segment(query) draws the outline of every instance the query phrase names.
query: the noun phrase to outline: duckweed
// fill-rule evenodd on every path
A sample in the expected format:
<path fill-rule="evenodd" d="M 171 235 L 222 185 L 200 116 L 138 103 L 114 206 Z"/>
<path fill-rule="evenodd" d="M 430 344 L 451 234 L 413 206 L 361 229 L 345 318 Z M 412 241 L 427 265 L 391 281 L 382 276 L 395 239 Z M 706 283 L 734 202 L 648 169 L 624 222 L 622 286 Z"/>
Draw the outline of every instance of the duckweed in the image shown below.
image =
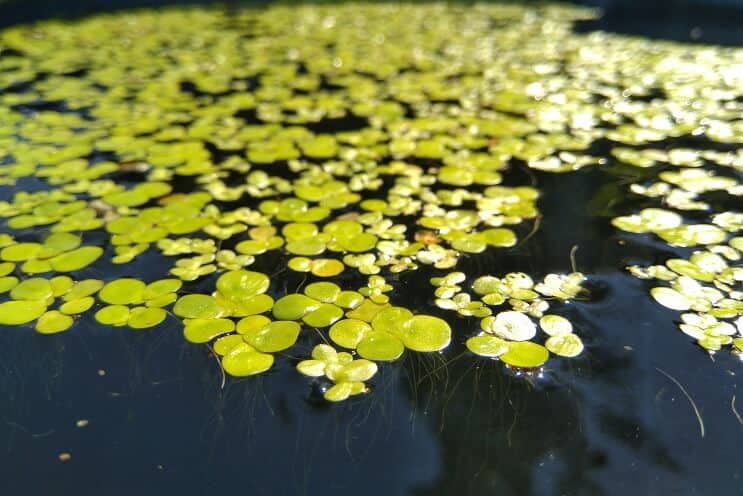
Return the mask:
<path fill-rule="evenodd" d="M 180 318 L 186 341 L 211 344 L 227 374 L 242 377 L 266 372 L 297 342 L 305 325 L 347 352 L 322 343 L 297 365 L 298 371 L 321 382 L 327 401 L 339 401 L 367 392 L 380 363 L 398 360 L 406 352 L 433 353 L 464 344 L 476 355 L 518 368 L 540 368 L 551 357 L 578 358 L 585 346 L 568 319 L 557 314 L 573 302 L 592 298 L 583 273 L 473 273 L 481 257 L 516 249 L 539 229 L 538 188 L 512 182 L 511 171 L 521 164 L 542 174 L 564 174 L 586 168 L 633 170 L 628 191 L 647 200 L 642 209 L 613 212 L 611 223 L 623 239 L 665 244 L 673 255 L 659 265 L 627 267 L 633 276 L 650 281 L 649 295 L 663 307 L 679 312 L 679 329 L 709 351 L 741 348 L 741 261 L 743 214 L 711 211 L 706 194 L 740 197 L 741 153 L 716 150 L 741 142 L 743 131 L 738 114 L 741 82 L 734 70 L 738 52 L 647 42 L 604 33 L 574 34 L 569 24 L 594 15 L 591 11 L 563 6 L 471 5 L 355 5 L 343 6 L 281 5 L 230 12 L 206 8 L 127 12 L 70 22 L 45 22 L 0 31 L 0 48 L 7 50 L 0 76 L 0 113 L 8 118 L 0 128 L 0 219 L 0 325 L 23 325 L 36 321 L 36 331 L 49 335 L 71 328 L 77 316 L 90 311 L 101 325 L 145 329 L 157 327 L 171 312 Z M 447 320 L 394 303 L 419 270 L 434 286 L 428 298 Z M 120 266 L 161 257 L 142 279 L 110 276 L 108 262 Z M 708 150 L 659 146 L 662 139 L 690 135 L 707 137 Z M 281 273 L 287 268 L 306 278 L 301 287 L 287 288 Z M 611 145 L 608 158 L 591 156 L 592 145 L 601 140 Z M 359 123 L 347 130 L 323 131 L 333 119 Z M 32 99 L 45 104 L 43 111 L 24 109 Z M 450 33 L 457 33 L 457 44 L 443 50 Z M 23 190 L 29 178 L 45 187 Z M 642 99 L 655 91 L 664 98 Z"/>

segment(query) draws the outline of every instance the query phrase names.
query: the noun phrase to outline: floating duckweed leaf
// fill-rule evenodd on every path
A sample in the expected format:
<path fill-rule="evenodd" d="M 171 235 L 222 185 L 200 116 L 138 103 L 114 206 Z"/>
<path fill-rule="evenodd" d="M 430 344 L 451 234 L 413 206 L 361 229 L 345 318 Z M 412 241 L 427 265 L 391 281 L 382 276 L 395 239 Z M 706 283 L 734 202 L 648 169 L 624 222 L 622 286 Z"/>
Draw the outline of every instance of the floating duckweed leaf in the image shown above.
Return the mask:
<path fill-rule="evenodd" d="M 2 277 L 6 276 L 12 272 L 15 268 L 15 264 L 10 262 L 0 262 L 0 277 Z"/>
<path fill-rule="evenodd" d="M 512 230 L 505 228 L 495 228 L 493 229 L 489 229 L 482 232 L 484 239 L 489 245 L 497 247 L 511 247 L 515 245 L 517 241 L 517 238 L 515 234 Z"/>
<path fill-rule="evenodd" d="M 136 307 L 131 309 L 127 324 L 130 327 L 136 329 L 142 329 L 154 327 L 166 319 L 167 313 L 160 308 L 152 307 Z"/>
<path fill-rule="evenodd" d="M 665 307 L 675 310 L 687 310 L 691 307 L 691 303 L 688 298 L 674 289 L 663 287 L 658 287 L 651 289 L 651 294 L 656 301 Z"/>
<path fill-rule="evenodd" d="M 364 297 L 360 293 L 353 291 L 341 291 L 335 299 L 334 304 L 347 309 L 353 309 L 357 307 L 364 301 Z"/>
<path fill-rule="evenodd" d="M 309 256 L 318 255 L 324 252 L 326 248 L 325 242 L 317 238 L 304 238 L 302 239 L 294 240 L 287 243 L 285 247 L 288 252 L 297 255 Z"/>
<path fill-rule="evenodd" d="M 256 333 L 270 324 L 272 322 L 269 318 L 262 315 L 253 315 L 242 318 L 237 324 L 236 329 L 237 333 L 244 335 L 252 333 Z"/>
<path fill-rule="evenodd" d="M 549 336 L 560 336 L 570 334 L 573 332 L 573 327 L 569 320 L 561 316 L 549 314 L 551 315 L 545 315 L 539 320 L 539 324 L 542 330 Z"/>
<path fill-rule="evenodd" d="M 53 270 L 49 260 L 33 259 L 29 260 L 22 264 L 21 271 L 27 274 L 38 274 L 52 271 Z"/>
<path fill-rule="evenodd" d="M 313 260 L 305 257 L 294 257 L 289 260 L 287 264 L 290 269 L 299 272 L 310 272 L 312 268 L 313 264 Z"/>
<path fill-rule="evenodd" d="M 243 336 L 238 334 L 231 334 L 217 338 L 214 343 L 213 349 L 216 354 L 220 356 L 224 356 L 237 346 L 243 344 L 244 342 Z"/>
<path fill-rule="evenodd" d="M 129 318 L 130 310 L 127 306 L 121 305 L 112 305 L 108 306 L 105 306 L 96 312 L 95 316 L 95 320 L 104 325 L 121 326 L 126 324 Z"/>
<path fill-rule="evenodd" d="M 507 352 L 509 348 L 509 342 L 494 336 L 484 335 L 470 337 L 466 343 L 467 348 L 472 352 L 478 355 L 486 357 L 497 357 Z"/>
<path fill-rule="evenodd" d="M 0 277 L 0 293 L 4 293 L 16 287 L 19 283 L 19 278 L 12 276 L 7 276 L 3 277 Z"/>
<path fill-rule="evenodd" d="M 321 303 L 304 295 L 295 293 L 287 295 L 276 301 L 273 307 L 272 312 L 275 318 L 279 320 L 300 320 L 308 313 L 320 307 Z"/>
<path fill-rule="evenodd" d="M 355 319 L 345 319 L 337 322 L 330 328 L 329 333 L 330 338 L 337 344 L 343 347 L 351 349 L 355 349 L 365 334 L 372 330 L 372 327 L 367 323 L 363 321 Z"/>
<path fill-rule="evenodd" d="M 274 355 L 258 352 L 246 343 L 241 343 L 232 348 L 222 359 L 222 366 L 229 375 L 237 377 L 243 377 L 262 373 L 270 369 L 274 362 Z"/>
<path fill-rule="evenodd" d="M 54 257 L 49 260 L 52 269 L 58 272 L 72 272 L 86 267 L 96 261 L 103 253 L 103 248 L 95 246 L 85 246 L 80 248 L 67 252 L 61 254 Z"/>
<path fill-rule="evenodd" d="M 403 331 L 402 338 L 405 347 L 412 350 L 422 352 L 430 352 L 442 350 L 449 345 L 451 338 L 451 330 L 447 322 L 439 318 L 425 315 L 417 315 L 408 321 L 408 324 Z"/>
<path fill-rule="evenodd" d="M 327 282 L 317 282 L 308 285 L 303 292 L 309 297 L 324 303 L 332 303 L 335 301 L 341 290 L 339 286 L 333 283 Z"/>
<path fill-rule="evenodd" d="M 35 327 L 36 331 L 42 334 L 54 334 L 62 332 L 69 329 L 74 322 L 73 318 L 56 310 L 52 310 L 45 313 L 39 317 Z"/>
<path fill-rule="evenodd" d="M 62 297 L 66 301 L 74 300 L 92 295 L 99 291 L 104 285 L 103 281 L 95 279 L 86 279 L 75 283 L 75 285 Z"/>
<path fill-rule="evenodd" d="M 167 306 L 176 301 L 178 297 L 176 293 L 166 293 L 159 296 L 145 301 L 146 307 L 161 308 Z"/>
<path fill-rule="evenodd" d="M 565 334 L 553 335 L 545 342 L 545 347 L 554 354 L 564 357 L 574 357 L 582 353 L 584 346 L 581 339 L 577 335 L 570 333 Z"/>
<path fill-rule="evenodd" d="M 366 333 L 356 347 L 358 354 L 365 359 L 377 361 L 392 361 L 396 360 L 403 354 L 405 347 L 400 339 L 387 332 L 373 330 Z"/>
<path fill-rule="evenodd" d="M 493 306 L 497 306 L 502 304 L 506 301 L 506 297 L 499 293 L 486 294 L 486 295 L 482 297 L 482 302 L 488 305 Z"/>
<path fill-rule="evenodd" d="M 374 248 L 378 240 L 377 237 L 369 233 L 364 232 L 353 236 L 343 237 L 337 237 L 336 240 L 344 252 L 345 251 L 356 253 L 360 253 L 368 251 Z"/>
<path fill-rule="evenodd" d="M 377 373 L 378 367 L 374 362 L 363 359 L 359 359 L 357 360 L 353 360 L 351 363 L 347 364 L 341 369 L 333 380 L 337 382 L 364 382 L 369 380 Z"/>
<path fill-rule="evenodd" d="M 74 284 L 74 281 L 70 277 L 66 276 L 57 276 L 50 279 L 49 282 L 52 288 L 53 293 L 54 297 L 59 297 L 65 294 L 70 291 Z"/>
<path fill-rule="evenodd" d="M 31 278 L 23 281 L 12 289 L 10 296 L 16 300 L 39 300 L 45 302 L 53 297 L 53 290 L 49 280 L 42 278 Z"/>
<path fill-rule="evenodd" d="M 482 236 L 474 235 L 466 235 L 453 240 L 451 244 L 453 248 L 459 251 L 467 253 L 482 253 L 487 247 L 487 243 Z"/>
<path fill-rule="evenodd" d="M 401 307 L 389 307 L 381 310 L 374 318 L 371 322 L 372 326 L 375 331 L 380 331 L 387 332 L 396 336 L 401 337 L 404 331 L 408 326 L 410 321 L 414 316 L 408 309 Z"/>
<path fill-rule="evenodd" d="M 36 255 L 40 258 L 50 258 L 56 255 L 78 248 L 81 243 L 81 239 L 79 236 L 69 233 L 61 232 L 59 233 L 53 233 L 45 239 L 40 252 Z"/>
<path fill-rule="evenodd" d="M 671 259 L 666 262 L 666 264 L 670 269 L 679 274 L 694 278 L 695 279 L 706 282 L 712 282 L 715 278 L 715 274 L 710 272 L 705 271 L 695 264 L 683 259 Z"/>
<path fill-rule="evenodd" d="M 5 261 L 12 262 L 17 262 L 26 261 L 35 258 L 42 249 L 42 245 L 38 243 L 16 243 L 16 244 L 4 247 L 0 252 L 0 258 Z"/>
<path fill-rule="evenodd" d="M 253 328 L 243 332 L 245 341 L 258 350 L 262 352 L 271 353 L 285 350 L 293 346 L 299 337 L 300 325 L 293 321 L 274 321 L 259 329 Z"/>
<path fill-rule="evenodd" d="M 182 281 L 178 279 L 161 279 L 148 284 L 145 288 L 143 294 L 143 300 L 151 300 L 156 299 L 170 293 L 176 293 L 182 286 Z"/>
<path fill-rule="evenodd" d="M 20 325 L 28 323 L 40 317 L 47 310 L 47 304 L 43 301 L 35 300 L 31 301 L 25 300 L 20 300 L 16 301 L 8 301 L 0 304 L 0 324 L 5 325 Z"/>
<path fill-rule="evenodd" d="M 226 272 L 218 278 L 216 285 L 218 291 L 227 298 L 236 299 L 248 298 L 266 292 L 270 284 L 270 280 L 267 275 L 257 272 L 241 270 L 235 270 Z"/>
<path fill-rule="evenodd" d="M 123 278 L 109 282 L 99 291 L 98 296 L 101 301 L 115 305 L 121 305 L 136 304 L 142 302 L 144 290 L 146 286 L 145 283 L 137 279 L 129 278 Z"/>
<path fill-rule="evenodd" d="M 355 308 L 345 314 L 350 318 L 371 322 L 379 312 L 391 306 L 387 303 L 379 304 L 367 299 L 366 299 Z"/>
<path fill-rule="evenodd" d="M 313 275 L 320 277 L 333 277 L 342 273 L 345 267 L 343 263 L 335 259 L 319 259 L 312 262 L 310 270 Z"/>
<path fill-rule="evenodd" d="M 483 330 L 507 340 L 512 341 L 526 341 L 532 339 L 536 334 L 536 326 L 527 316 L 522 313 L 515 311 L 505 311 L 499 313 L 493 317 L 488 317 L 484 318 L 481 324 Z"/>
<path fill-rule="evenodd" d="M 549 352 L 544 346 L 528 341 L 510 342 L 508 351 L 499 357 L 503 362 L 511 366 L 519 368 L 535 368 L 544 364 L 549 358 Z"/>
<path fill-rule="evenodd" d="M 94 305 L 95 301 L 93 297 L 89 296 L 85 296 L 80 298 L 68 300 L 59 307 L 59 311 L 65 314 L 72 315 L 84 313 L 88 310 Z"/>
<path fill-rule="evenodd" d="M 318 235 L 318 229 L 316 225 L 312 223 L 305 223 L 293 222 L 283 226 L 282 233 L 286 238 L 288 240 L 294 240 L 305 239 L 315 237 Z"/>
<path fill-rule="evenodd" d="M 188 318 L 184 320 L 184 336 L 189 342 L 196 343 L 205 343 L 222 334 L 228 333 L 234 330 L 235 326 L 233 320 L 222 318 Z"/>
<path fill-rule="evenodd" d="M 339 307 L 333 304 L 322 303 L 320 306 L 306 314 L 302 319 L 305 324 L 312 327 L 321 328 L 329 326 L 343 317 L 343 310 Z"/>
<path fill-rule="evenodd" d="M 232 316 L 243 317 L 243 316 L 254 315 L 266 312 L 272 308 L 274 304 L 274 301 L 272 297 L 266 294 L 259 294 L 249 298 L 226 300 L 219 298 L 218 299 L 219 304 L 229 311 Z M 220 295 L 218 292 L 217 294 L 218 298 Z"/>
<path fill-rule="evenodd" d="M 320 360 L 326 362 L 337 362 L 339 358 L 339 354 L 332 346 L 324 344 L 320 344 L 314 347 L 311 355 L 313 359 Z"/>
<path fill-rule="evenodd" d="M 701 346 L 709 351 L 719 351 L 723 345 L 732 343 L 732 338 L 727 336 L 704 335 L 696 342 Z"/>
<path fill-rule="evenodd" d="M 341 382 L 334 385 L 327 390 L 324 394 L 324 398 L 328 401 L 334 402 L 338 402 L 346 400 L 350 396 L 351 396 L 354 390 L 354 384 L 347 382 Z"/>
<path fill-rule="evenodd" d="M 217 300 L 209 295 L 199 294 L 189 294 L 178 299 L 173 308 L 173 312 L 178 316 L 190 319 L 212 319 L 220 317 L 224 314 L 224 309 L 218 305 Z"/>
<path fill-rule="evenodd" d="M 297 364 L 297 370 L 304 375 L 311 377 L 322 377 L 325 373 L 326 362 L 319 360 L 313 360 L 304 360 Z"/>
<path fill-rule="evenodd" d="M 497 293 L 501 290 L 502 285 L 501 280 L 496 277 L 490 276 L 483 276 L 478 278 L 474 281 L 472 287 L 476 294 L 483 295 L 487 295 Z"/>

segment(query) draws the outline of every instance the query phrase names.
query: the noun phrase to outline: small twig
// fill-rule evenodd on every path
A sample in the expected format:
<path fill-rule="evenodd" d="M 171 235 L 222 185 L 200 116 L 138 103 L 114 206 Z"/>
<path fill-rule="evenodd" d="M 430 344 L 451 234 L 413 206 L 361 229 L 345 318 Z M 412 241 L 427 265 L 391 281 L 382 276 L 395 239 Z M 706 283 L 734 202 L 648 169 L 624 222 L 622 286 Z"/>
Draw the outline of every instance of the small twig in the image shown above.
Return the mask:
<path fill-rule="evenodd" d="M 575 256 L 578 249 L 578 245 L 575 245 L 571 248 L 570 253 L 570 257 L 571 267 L 573 272 L 579 272 L 577 271 L 576 262 L 576 258 Z"/>
<path fill-rule="evenodd" d="M 734 394 L 732 397 L 731 404 L 731 408 L 739 423 L 743 425 L 743 418 L 740 413 L 736 410 L 735 405 L 736 396 Z"/>
<path fill-rule="evenodd" d="M 695 403 L 692 398 L 680 382 L 673 377 L 668 373 L 657 367 L 656 366 L 656 370 L 664 375 L 676 384 L 687 398 L 691 405 L 697 418 L 700 428 L 700 434 L 703 439 L 705 435 L 705 429 L 702 417 Z"/>

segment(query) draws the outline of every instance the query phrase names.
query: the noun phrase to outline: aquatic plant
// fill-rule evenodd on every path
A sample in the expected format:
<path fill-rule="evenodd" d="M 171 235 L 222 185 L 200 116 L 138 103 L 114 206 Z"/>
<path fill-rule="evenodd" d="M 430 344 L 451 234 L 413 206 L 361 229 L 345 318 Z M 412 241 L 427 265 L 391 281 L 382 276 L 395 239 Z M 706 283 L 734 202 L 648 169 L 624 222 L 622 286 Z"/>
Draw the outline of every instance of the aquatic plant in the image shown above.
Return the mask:
<path fill-rule="evenodd" d="M 576 298 L 588 298 L 583 274 L 474 273 L 458 269 L 462 261 L 519 247 L 539 226 L 539 184 L 520 184 L 513 171 L 564 174 L 595 166 L 633 177 L 628 192 L 659 204 L 612 216 L 617 230 L 661 241 L 675 254 L 661 265 L 628 268 L 638 278 L 660 281 L 649 292 L 660 304 L 682 313 L 679 328 L 711 352 L 728 345 L 742 349 L 741 260 L 743 213 L 711 210 L 706 194 L 740 197 L 742 121 L 743 51 L 652 42 L 603 33 L 574 34 L 571 22 L 594 15 L 590 10 L 552 5 L 358 5 L 276 5 L 227 13 L 217 9 L 146 10 L 97 16 L 74 22 L 45 22 L 0 31 L 0 219 L 0 294 L 0 325 L 34 325 L 38 333 L 53 334 L 70 329 L 88 311 L 100 325 L 152 329 L 174 316 L 180 319 L 186 341 L 210 346 L 228 375 L 243 377 L 265 372 L 301 341 L 327 340 L 296 366 L 301 374 L 331 383 L 324 398 L 335 402 L 365 392 L 380 363 L 398 360 L 407 353 L 436 353 L 455 343 L 482 357 L 519 369 L 540 368 L 555 354 L 556 360 L 580 356 L 585 344 L 563 312 Z M 404 308 L 399 293 L 421 272 L 431 281 L 430 308 Z M 140 278 L 113 276 L 112 265 L 157 264 Z M 288 288 L 281 282 L 284 269 L 307 276 L 299 288 Z M 704 137 L 698 150 L 673 144 L 682 136 Z M 597 156 L 596 143 L 609 144 L 607 156 Z M 448 320 L 430 314 L 443 309 Z"/>

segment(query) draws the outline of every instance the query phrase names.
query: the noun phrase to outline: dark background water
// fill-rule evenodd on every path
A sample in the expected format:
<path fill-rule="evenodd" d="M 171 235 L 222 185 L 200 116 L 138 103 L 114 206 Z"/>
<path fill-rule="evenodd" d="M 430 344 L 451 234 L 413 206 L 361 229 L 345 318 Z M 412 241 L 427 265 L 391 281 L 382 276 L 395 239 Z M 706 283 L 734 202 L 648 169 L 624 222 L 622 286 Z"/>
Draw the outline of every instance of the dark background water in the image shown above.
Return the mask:
<path fill-rule="evenodd" d="M 149 333 L 99 327 L 87 315 L 70 333 L 44 337 L 27 328 L 0 328 L 0 496 L 87 495 L 121 496 L 242 494 L 259 495 L 595 495 L 714 495 L 743 494 L 743 429 L 730 403 L 737 394 L 738 411 L 743 411 L 742 363 L 726 351 L 712 359 L 675 328 L 675 314 L 647 298 L 648 286 L 620 269 L 627 263 L 654 263 L 670 255 L 666 246 L 638 236 L 619 238 L 609 225 L 610 216 L 633 210 L 613 174 L 589 168 L 569 175 L 535 174 L 542 196 L 539 206 L 545 216 L 541 229 L 520 248 L 464 261 L 465 269 L 474 273 L 525 270 L 535 274 L 570 270 L 569 251 L 577 244 L 577 268 L 589 275 L 592 300 L 570 304 L 568 310 L 588 348 L 578 360 L 551 360 L 543 377 L 526 380 L 506 372 L 500 363 L 475 359 L 457 345 L 438 356 L 407 355 L 401 362 L 381 368 L 373 394 L 338 405 L 323 404 L 289 361 L 281 360 L 272 372 L 256 378 L 223 382 L 218 366 L 205 348 L 185 343 L 175 318 Z M 59 3 L 10 0 L 0 7 L 1 23 L 149 3 L 108 1 Z M 425 271 L 409 274 L 397 283 L 399 300 L 430 294 Z M 681 33 L 698 19 L 668 14 L 668 25 L 655 19 L 656 34 Z M 156 277 L 157 263 L 145 257 L 119 271 Z M 692 407 L 680 389 L 658 369 L 676 378 L 694 399 L 704 423 L 704 437 Z M 455 335 L 472 333 L 471 321 L 453 321 Z M 294 354 L 313 346 L 313 336 L 305 336 Z M 58 453 L 69 452 L 72 460 L 61 464 Z M 598 25 L 609 30 L 612 21 L 605 17 Z M 7 198 L 13 191 L 2 186 L 0 197 Z M 90 421 L 86 427 L 75 427 L 80 418 Z"/>

